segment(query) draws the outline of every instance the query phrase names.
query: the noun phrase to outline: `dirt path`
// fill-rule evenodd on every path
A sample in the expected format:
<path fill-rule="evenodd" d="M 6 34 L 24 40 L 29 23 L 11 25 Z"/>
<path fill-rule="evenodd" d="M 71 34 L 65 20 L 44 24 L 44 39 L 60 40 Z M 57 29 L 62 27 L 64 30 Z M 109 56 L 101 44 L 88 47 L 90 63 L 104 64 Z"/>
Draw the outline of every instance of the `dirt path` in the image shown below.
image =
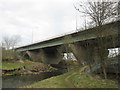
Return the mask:
<path fill-rule="evenodd" d="M 74 86 L 68 79 L 77 73 L 78 72 L 74 72 L 74 73 L 70 75 L 65 78 L 65 82 L 68 84 L 69 88 L 74 88 Z"/>
<path fill-rule="evenodd" d="M 74 86 L 68 79 L 74 75 L 78 73 L 76 72 L 73 73 L 65 78 L 65 82 L 68 84 L 69 88 L 76 88 Z M 81 68 L 80 72 L 83 72 L 87 67 L 88 69 L 88 66 L 84 66 L 86 67 Z"/>

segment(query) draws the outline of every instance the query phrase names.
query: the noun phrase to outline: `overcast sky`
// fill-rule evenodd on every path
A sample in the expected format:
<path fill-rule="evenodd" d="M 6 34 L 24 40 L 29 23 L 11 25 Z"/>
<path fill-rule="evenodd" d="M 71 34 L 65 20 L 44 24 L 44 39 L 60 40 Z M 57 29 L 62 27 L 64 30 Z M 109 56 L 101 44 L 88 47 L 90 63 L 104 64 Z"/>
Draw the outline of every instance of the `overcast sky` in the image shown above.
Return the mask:
<path fill-rule="evenodd" d="M 32 30 L 33 32 L 33 40 L 34 42 L 43 40 L 47 38 L 52 37 L 65 33 L 73 31 L 77 30 L 76 29 L 76 11 L 73 5 L 77 0 L 0 0 L 0 41 L 2 40 L 2 36 L 6 36 L 20 35 L 21 37 L 21 41 L 20 46 L 24 44 L 28 44 L 31 43 L 32 39 Z M 78 28 L 82 26 L 83 26 L 84 20 L 78 13 L 77 16 L 77 22 L 79 23 L 77 26 Z"/>
<path fill-rule="evenodd" d="M 32 29 L 33 31 L 33 40 L 34 42 L 44 40 L 44 39 L 58 35 L 72 31 L 74 31 L 76 28 L 76 9 L 75 11 L 73 4 L 77 1 L 75 0 L 0 0 L 0 40 L 2 40 L 2 36 L 6 36 L 5 35 L 9 36 L 16 35 L 20 35 L 22 40 L 21 45 L 31 43 L 32 39 Z M 82 20 L 81 21 L 82 23 Z"/>

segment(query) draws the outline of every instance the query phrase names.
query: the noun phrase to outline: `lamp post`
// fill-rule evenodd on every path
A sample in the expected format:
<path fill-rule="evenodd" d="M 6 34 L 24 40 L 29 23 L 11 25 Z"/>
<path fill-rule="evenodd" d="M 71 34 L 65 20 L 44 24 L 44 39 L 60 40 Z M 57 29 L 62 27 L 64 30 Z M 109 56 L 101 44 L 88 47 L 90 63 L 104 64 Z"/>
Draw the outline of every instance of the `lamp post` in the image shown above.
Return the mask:
<path fill-rule="evenodd" d="M 76 31 L 77 29 L 77 9 L 76 11 Z"/>
<path fill-rule="evenodd" d="M 85 16 L 85 21 L 84 19 L 85 23 L 85 31 L 87 28 L 86 22 L 87 24 L 86 19 L 86 13 Z"/>
<path fill-rule="evenodd" d="M 31 43 L 32 43 L 36 42 L 33 40 L 35 39 L 34 35 L 35 33 L 36 35 L 35 30 L 39 28 L 39 26 L 36 26 L 32 28 L 32 38 Z"/>
<path fill-rule="evenodd" d="M 32 38 L 31 43 L 33 43 L 33 28 L 32 31 Z"/>
<path fill-rule="evenodd" d="M 79 7 L 78 9 L 77 6 L 78 4 L 81 8 L 83 6 L 77 3 L 75 7 L 75 4 L 74 7 L 76 10 L 76 30 L 78 30 L 77 26 L 78 28 L 78 26 L 77 13 L 77 11 L 81 12 L 80 11 Z M 87 24 L 86 19 L 86 15 L 85 13 L 84 20 L 84 25 L 85 31 L 87 29 L 87 25 L 85 24 Z M 83 17 L 82 15 L 81 17 Z"/>

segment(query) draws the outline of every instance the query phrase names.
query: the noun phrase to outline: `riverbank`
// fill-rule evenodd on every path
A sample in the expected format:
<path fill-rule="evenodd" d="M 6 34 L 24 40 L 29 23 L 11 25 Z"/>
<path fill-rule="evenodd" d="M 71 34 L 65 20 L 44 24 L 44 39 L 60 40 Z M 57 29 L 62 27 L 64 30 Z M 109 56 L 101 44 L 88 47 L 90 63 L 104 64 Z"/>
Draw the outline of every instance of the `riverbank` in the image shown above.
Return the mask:
<path fill-rule="evenodd" d="M 42 72 L 50 72 L 55 70 L 57 70 L 49 65 L 44 64 L 42 63 L 34 62 L 27 60 L 21 60 L 23 61 L 11 62 L 2 62 L 2 68 L 0 68 L 1 71 L 2 69 L 2 75 L 5 75 L 3 76 L 8 75 L 17 75 L 32 74 L 38 74 Z"/>
<path fill-rule="evenodd" d="M 37 82 L 51 77 L 62 74 L 62 72 L 58 71 L 54 71 L 56 72 L 42 72 L 38 74 L 33 74 L 21 75 L 11 76 L 13 75 L 6 76 L 2 76 L 2 86 L 3 90 L 5 88 L 17 88 L 17 89 L 24 86 L 30 85 Z"/>
<path fill-rule="evenodd" d="M 25 86 L 25 88 L 118 88 L 118 82 L 113 80 L 110 80 L 106 79 L 108 80 L 103 79 L 100 77 L 96 75 L 91 74 L 89 73 L 81 72 L 81 70 L 82 69 L 78 68 L 76 69 L 75 69 L 69 72 L 62 75 L 57 76 L 49 78 L 50 79 L 46 79 L 42 81 L 40 81 L 28 86 Z"/>

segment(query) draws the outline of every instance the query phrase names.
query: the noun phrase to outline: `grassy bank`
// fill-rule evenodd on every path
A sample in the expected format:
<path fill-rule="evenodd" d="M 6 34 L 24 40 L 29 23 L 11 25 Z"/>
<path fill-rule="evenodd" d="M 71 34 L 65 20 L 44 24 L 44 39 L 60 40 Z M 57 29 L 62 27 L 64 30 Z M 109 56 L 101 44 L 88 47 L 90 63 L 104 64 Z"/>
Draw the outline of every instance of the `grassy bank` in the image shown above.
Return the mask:
<path fill-rule="evenodd" d="M 38 63 L 27 60 L 24 60 L 23 63 L 19 62 L 20 61 L 16 62 L 2 62 L 2 69 L 10 70 L 11 69 L 19 68 L 24 66 L 29 67 L 36 65 L 38 65 Z"/>
<path fill-rule="evenodd" d="M 25 86 L 25 87 L 30 88 L 71 88 L 69 87 L 78 88 L 118 88 L 118 84 L 117 81 L 110 80 L 106 80 L 101 78 L 98 76 L 92 75 L 89 73 L 80 72 L 80 69 L 76 69 L 74 70 L 73 70 L 65 74 L 58 76 L 53 77 L 39 82 L 33 84 L 29 86 Z"/>
<path fill-rule="evenodd" d="M 48 72 L 54 70 L 56 70 L 50 66 L 46 64 L 43 64 L 38 62 L 34 62 L 27 60 L 25 60 L 21 62 L 20 61 L 14 62 L 2 62 L 2 68 L 0 68 L 3 72 L 1 73 L 4 75 L 13 75 L 28 74 L 34 74 L 42 72 Z"/>
<path fill-rule="evenodd" d="M 22 63 L 18 61 L 12 62 L 2 62 L 2 64 L 0 65 L 2 65 L 0 69 L 2 69 L 3 70 L 2 75 L 18 75 L 24 73 L 31 73 L 27 70 L 23 69 L 23 66 L 27 67 L 28 68 L 29 68 L 35 65 L 37 65 L 39 64 L 31 61 L 25 60 L 23 61 L 22 62 Z M 16 70 L 16 69 L 20 69 L 21 70 Z M 5 72 L 8 71 L 7 73 Z M 12 69 L 13 71 L 11 71 Z M 15 70 L 16 71 L 14 71 L 14 70 Z"/>

